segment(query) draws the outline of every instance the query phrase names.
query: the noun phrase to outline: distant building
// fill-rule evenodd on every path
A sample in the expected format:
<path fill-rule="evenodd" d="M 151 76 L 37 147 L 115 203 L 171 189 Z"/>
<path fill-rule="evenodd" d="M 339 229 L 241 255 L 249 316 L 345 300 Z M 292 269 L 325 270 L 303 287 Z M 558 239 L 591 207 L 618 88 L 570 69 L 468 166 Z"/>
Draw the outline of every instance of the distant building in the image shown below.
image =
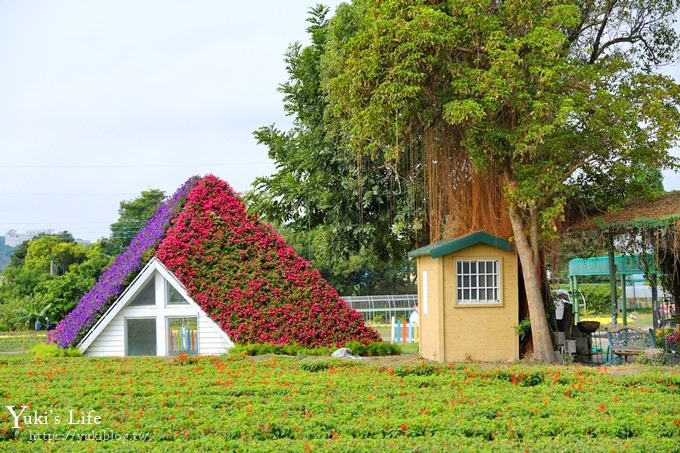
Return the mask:
<path fill-rule="evenodd" d="M 53 234 L 54 230 L 50 229 L 30 230 L 23 233 L 18 233 L 16 230 L 12 229 L 5 234 L 5 244 L 11 247 L 15 247 L 21 244 L 26 241 L 30 240 L 37 236 L 41 234 Z"/>

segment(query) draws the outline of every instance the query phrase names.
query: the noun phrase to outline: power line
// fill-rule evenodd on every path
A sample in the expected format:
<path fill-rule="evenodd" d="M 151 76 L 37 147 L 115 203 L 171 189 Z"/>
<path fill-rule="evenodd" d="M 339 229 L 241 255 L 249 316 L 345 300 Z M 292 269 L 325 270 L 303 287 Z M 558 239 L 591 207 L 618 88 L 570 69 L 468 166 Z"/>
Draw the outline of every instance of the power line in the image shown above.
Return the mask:
<path fill-rule="evenodd" d="M 52 192 L 48 193 L 46 192 L 42 193 L 38 192 L 29 193 L 15 192 L 0 192 L 0 196 L 65 196 L 82 196 L 86 197 L 95 196 L 93 197 L 102 196 L 126 196 L 135 195 L 135 193 L 60 193 Z"/>
<path fill-rule="evenodd" d="M 84 164 L 44 164 L 40 163 L 30 164 L 0 164 L 0 168 L 162 168 L 176 168 L 199 167 L 215 167 L 236 166 L 259 165 L 270 165 L 274 162 L 234 162 L 232 163 L 193 163 L 171 164 Z"/>

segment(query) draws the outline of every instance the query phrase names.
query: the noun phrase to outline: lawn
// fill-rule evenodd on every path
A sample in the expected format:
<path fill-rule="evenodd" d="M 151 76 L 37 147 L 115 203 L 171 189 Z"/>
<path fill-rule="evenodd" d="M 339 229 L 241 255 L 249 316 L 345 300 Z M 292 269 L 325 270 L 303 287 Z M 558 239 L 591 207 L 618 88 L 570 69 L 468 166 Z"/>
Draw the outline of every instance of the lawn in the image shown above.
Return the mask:
<path fill-rule="evenodd" d="M 609 368 L 523 366 L 515 365 L 482 366 L 467 364 L 445 367 L 404 358 L 399 366 L 386 366 L 380 359 L 337 361 L 321 358 L 298 358 L 274 356 L 202 358 L 195 361 L 157 358 L 35 358 L 25 355 L 0 357 L 0 401 L 3 406 L 31 406 L 25 412 L 38 415 L 43 424 L 24 423 L 21 429 L 12 429 L 13 418 L 6 409 L 0 420 L 0 451 L 96 449 L 160 451 L 193 450 L 280 451 L 377 451 L 396 448 L 408 451 L 614 451 L 627 448 L 631 451 L 680 451 L 680 372 L 673 368 L 632 366 Z M 147 440 L 78 441 L 71 438 L 80 436 L 118 437 L 144 435 Z M 33 440 L 37 435 L 71 436 L 70 440 Z M 69 410 L 80 424 L 68 424 Z"/>
<path fill-rule="evenodd" d="M 627 326 L 634 327 L 645 329 L 652 327 L 653 323 L 652 314 L 650 310 L 638 310 L 640 311 L 628 312 L 627 321 Z M 581 315 L 581 320 L 592 320 L 600 322 L 602 328 L 611 326 L 611 315 L 607 313 L 594 314 L 590 313 Z M 620 312 L 617 320 L 617 324 L 619 327 L 623 326 L 623 318 Z"/>
<path fill-rule="evenodd" d="M 45 331 L 36 332 L 34 331 L 20 331 L 16 332 L 0 332 L 0 354 L 7 353 L 12 353 L 27 352 L 36 344 L 45 342 L 47 335 Z"/>

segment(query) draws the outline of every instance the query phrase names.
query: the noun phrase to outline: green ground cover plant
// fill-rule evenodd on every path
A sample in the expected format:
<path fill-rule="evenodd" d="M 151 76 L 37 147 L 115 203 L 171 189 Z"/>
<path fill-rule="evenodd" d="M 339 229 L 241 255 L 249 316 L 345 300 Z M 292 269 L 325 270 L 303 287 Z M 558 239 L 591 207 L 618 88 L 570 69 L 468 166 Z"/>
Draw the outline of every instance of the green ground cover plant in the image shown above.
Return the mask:
<path fill-rule="evenodd" d="M 499 451 L 604 451 L 627 448 L 633 451 L 677 451 L 680 432 L 680 371 L 669 367 L 630 366 L 611 368 L 520 366 L 437 365 L 415 361 L 395 366 L 383 366 L 372 361 L 319 358 L 226 356 L 184 359 L 132 358 L 38 357 L 25 355 L 0 357 L 0 407 L 29 405 L 28 411 L 50 414 L 49 424 L 24 424 L 20 430 L 12 428 L 13 418 L 6 409 L 0 415 L 0 451 L 68 450 L 93 448 L 117 451 L 204 450 L 269 451 L 373 451 L 399 447 L 414 451 Z M 89 433 L 106 433 L 110 436 L 144 434 L 146 441 L 120 441 L 30 440 L 37 433 L 85 435 Z M 69 425 L 64 422 L 70 410 L 81 416 L 91 411 L 100 417 L 100 425 Z M 55 415 L 62 416 L 62 424 L 54 424 Z"/>
<path fill-rule="evenodd" d="M 49 344 L 43 343 L 39 343 L 31 348 L 31 354 L 37 357 L 76 357 L 81 355 L 80 350 L 74 347 L 66 348 L 60 348 L 55 344 L 51 343 Z"/>

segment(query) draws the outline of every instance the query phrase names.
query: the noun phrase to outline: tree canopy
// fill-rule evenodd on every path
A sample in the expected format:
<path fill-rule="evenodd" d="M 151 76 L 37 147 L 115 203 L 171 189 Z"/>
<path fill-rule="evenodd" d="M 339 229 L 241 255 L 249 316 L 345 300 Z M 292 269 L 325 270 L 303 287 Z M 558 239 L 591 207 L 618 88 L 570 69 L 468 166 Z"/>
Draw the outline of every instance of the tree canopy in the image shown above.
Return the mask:
<path fill-rule="evenodd" d="M 156 189 L 150 189 L 141 192 L 139 196 L 132 200 L 121 201 L 119 209 L 119 219 L 111 225 L 111 238 L 104 240 L 102 244 L 106 252 L 111 255 L 116 255 L 122 252 L 129 245 L 131 240 L 155 212 L 160 202 L 165 198 L 165 194 L 162 190 Z"/>
<path fill-rule="evenodd" d="M 610 194 L 637 192 L 661 169 L 675 165 L 668 149 L 678 140 L 680 89 L 675 81 L 654 71 L 657 66 L 677 58 L 678 37 L 672 26 L 679 2 L 646 0 L 626 1 L 492 1 L 360 0 L 341 8 L 355 12 L 338 14 L 331 24 L 333 30 L 345 30 L 349 22 L 355 29 L 351 36 L 330 41 L 324 59 L 327 91 L 330 109 L 353 152 L 393 159 L 403 155 L 414 141 L 422 140 L 429 192 L 430 222 L 457 223 L 452 230 L 458 233 L 480 227 L 501 235 L 505 230 L 489 219 L 508 219 L 524 272 L 537 359 L 552 361 L 552 348 L 540 286 L 543 240 L 553 237 L 569 199 L 593 199 L 606 205 L 616 202 Z M 433 205 L 439 194 L 453 188 L 465 204 Z M 485 181 L 499 190 L 482 192 L 475 180 Z M 431 225 L 432 232 L 446 234 L 447 224 L 438 229 Z M 489 212 L 478 214 L 477 204 L 489 207 Z M 481 223 L 467 220 L 478 215 Z"/>
<path fill-rule="evenodd" d="M 390 162 L 381 156 L 358 156 L 349 152 L 344 138 L 334 133 L 333 124 L 327 123 L 325 113 L 327 106 L 321 87 L 321 62 L 328 39 L 327 7 L 318 6 L 311 9 L 308 19 L 311 44 L 305 47 L 296 42 L 290 46 L 285 56 L 289 79 L 278 88 L 284 95 L 284 109 L 294 120 L 291 130 L 281 131 L 273 125 L 259 128 L 254 134 L 258 142 L 269 148 L 269 155 L 277 164 L 277 170 L 273 175 L 257 179 L 247 197 L 249 209 L 275 225 L 301 253 L 323 272 L 324 276 L 343 294 L 360 294 L 390 291 L 402 291 L 410 286 L 410 269 L 405 253 L 427 233 L 423 225 L 412 227 L 423 202 L 417 196 L 417 181 L 423 174 L 403 160 Z"/>
<path fill-rule="evenodd" d="M 111 227 L 111 236 L 89 245 L 77 243 L 68 231 L 57 234 L 43 234 L 14 248 L 9 264 L 4 270 L 0 279 L 0 330 L 29 327 L 39 313 L 41 317 L 46 315 L 53 321 L 59 320 L 72 309 L 81 297 L 92 287 L 106 267 L 111 263 L 113 257 L 125 249 L 131 240 L 155 212 L 159 203 L 164 197 L 164 193 L 156 188 L 141 192 L 138 198 L 120 203 L 119 218 Z"/>
<path fill-rule="evenodd" d="M 92 286 L 105 267 L 110 263 L 110 257 L 103 252 L 99 244 L 87 245 L 76 243 L 70 233 L 64 232 L 59 234 L 39 236 L 18 246 L 10 264 L 3 272 L 0 287 L 0 331 L 19 327 L 25 327 L 35 320 L 36 313 L 48 316 L 55 321 L 71 310 L 80 297 Z"/>

